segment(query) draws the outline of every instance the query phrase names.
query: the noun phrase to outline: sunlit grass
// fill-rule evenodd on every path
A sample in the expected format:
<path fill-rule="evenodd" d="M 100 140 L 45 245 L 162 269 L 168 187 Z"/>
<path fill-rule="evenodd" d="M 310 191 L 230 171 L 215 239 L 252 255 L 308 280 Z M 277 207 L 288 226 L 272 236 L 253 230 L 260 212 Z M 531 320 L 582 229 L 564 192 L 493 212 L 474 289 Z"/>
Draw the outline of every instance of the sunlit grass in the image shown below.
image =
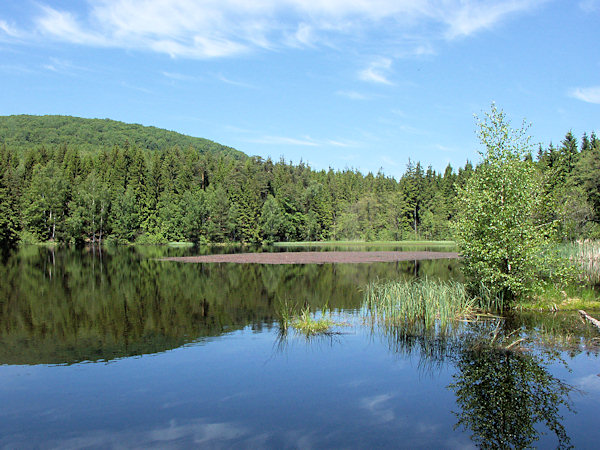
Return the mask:
<path fill-rule="evenodd" d="M 313 314 L 311 314 L 309 305 L 303 309 L 298 317 L 293 320 L 292 325 L 298 331 L 307 336 L 327 333 L 335 324 L 331 318 L 330 311 L 326 309 L 321 312 L 321 316 L 318 318 Z"/>
<path fill-rule="evenodd" d="M 280 320 L 280 328 L 283 333 L 287 333 L 290 328 L 294 329 L 307 337 L 320 334 L 326 334 L 331 332 L 332 327 L 340 325 L 333 320 L 331 316 L 331 312 L 327 306 L 323 307 L 319 315 L 311 312 L 310 307 L 307 305 L 299 310 L 297 304 L 286 299 L 280 302 L 278 309 L 278 313 Z"/>
<path fill-rule="evenodd" d="M 194 243 L 190 242 L 168 242 L 167 246 L 168 245 L 170 247 L 175 247 L 180 248 L 193 247 L 194 245 Z"/>
<path fill-rule="evenodd" d="M 592 287 L 586 286 L 567 286 L 562 289 L 548 284 L 540 294 L 521 300 L 515 307 L 515 309 L 525 311 L 575 311 L 580 309 L 589 310 L 600 310 L 600 299 L 597 292 Z"/>

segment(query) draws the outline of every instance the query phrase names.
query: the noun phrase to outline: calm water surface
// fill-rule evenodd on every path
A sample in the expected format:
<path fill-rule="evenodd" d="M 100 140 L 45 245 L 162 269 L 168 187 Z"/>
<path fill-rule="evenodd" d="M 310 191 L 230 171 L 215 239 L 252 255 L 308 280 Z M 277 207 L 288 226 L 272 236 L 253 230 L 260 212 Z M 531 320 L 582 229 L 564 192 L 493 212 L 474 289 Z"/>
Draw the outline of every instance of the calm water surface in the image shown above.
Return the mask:
<path fill-rule="evenodd" d="M 499 336 L 508 335 L 514 330 L 533 339 L 528 351 L 513 352 L 479 344 L 498 324 L 467 324 L 453 336 L 419 335 L 403 329 L 372 328 L 363 321 L 361 288 L 374 279 L 408 279 L 415 276 L 455 280 L 459 275 L 456 261 L 445 260 L 373 264 L 283 265 L 185 264 L 155 261 L 156 257 L 199 253 L 198 249 L 130 248 L 103 252 L 58 250 L 25 247 L 0 264 L 0 447 L 5 448 L 231 448 L 364 448 L 379 447 L 472 448 L 488 445 L 595 448 L 600 437 L 597 409 L 600 399 L 600 365 L 593 339 L 598 336 L 574 315 L 522 315 L 501 321 Z M 282 336 L 278 325 L 277 304 L 288 300 L 318 310 L 327 304 L 340 324 L 334 335 L 309 338 L 291 332 Z"/>

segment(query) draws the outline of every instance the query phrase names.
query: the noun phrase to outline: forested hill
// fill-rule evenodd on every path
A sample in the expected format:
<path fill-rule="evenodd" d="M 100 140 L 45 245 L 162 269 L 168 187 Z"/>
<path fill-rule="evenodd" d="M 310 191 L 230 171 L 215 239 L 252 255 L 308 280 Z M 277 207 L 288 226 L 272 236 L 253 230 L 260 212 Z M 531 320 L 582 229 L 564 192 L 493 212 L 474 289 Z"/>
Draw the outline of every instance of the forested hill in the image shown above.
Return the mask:
<path fill-rule="evenodd" d="M 14 149 L 28 149 L 40 146 L 53 147 L 66 144 L 68 146 L 77 148 L 81 151 L 92 151 L 100 149 L 109 149 L 116 145 L 123 147 L 127 142 L 143 149 L 152 150 L 164 150 L 177 146 L 183 149 L 191 147 L 202 152 L 209 152 L 241 158 L 246 157 L 243 153 L 233 148 L 222 145 L 204 138 L 192 137 L 164 129 L 136 124 L 129 124 L 108 119 L 89 119 L 69 116 L 51 115 L 40 116 L 26 115 L 14 115 L 10 116 L 0 116 L 0 145 L 4 144 Z"/>
<path fill-rule="evenodd" d="M 189 146 L 177 144 L 147 151 L 128 133 L 129 145 L 104 146 L 96 151 L 85 151 L 86 145 L 64 141 L 67 145 L 36 145 L 26 148 L 0 141 L 0 250 L 17 242 L 49 241 L 80 244 L 106 242 L 164 243 L 169 241 L 216 242 L 257 242 L 266 241 L 446 239 L 452 238 L 451 227 L 460 207 L 457 198 L 471 175 L 480 168 L 467 163 L 456 171 L 448 164 L 443 173 L 410 161 L 404 174 L 398 180 L 380 173 L 366 175 L 354 170 L 314 170 L 303 163 L 296 165 L 254 157 L 237 158 L 223 152 L 199 151 Z M 529 169 L 538 173 L 536 221 L 541 224 L 552 223 L 562 239 L 600 238 L 600 141 L 594 133 L 582 136 L 581 145 L 569 131 L 558 147 L 540 148 L 535 161 L 533 155 L 528 155 Z M 90 136 L 90 142 L 104 142 L 106 137 Z M 23 126 L 29 133 L 42 132 L 39 128 Z M 55 143 L 50 136 L 38 141 Z"/>

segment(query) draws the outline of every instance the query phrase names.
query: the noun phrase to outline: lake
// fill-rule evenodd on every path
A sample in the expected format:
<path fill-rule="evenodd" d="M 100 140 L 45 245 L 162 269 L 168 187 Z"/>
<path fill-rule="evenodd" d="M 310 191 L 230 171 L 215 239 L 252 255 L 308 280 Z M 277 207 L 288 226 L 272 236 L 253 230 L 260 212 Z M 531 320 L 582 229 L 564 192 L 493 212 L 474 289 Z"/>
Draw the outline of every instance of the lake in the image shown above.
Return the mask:
<path fill-rule="evenodd" d="M 300 265 L 224 264 L 187 264 L 156 260 L 165 256 L 182 256 L 233 250 L 221 248 L 132 247 L 107 250 L 72 250 L 27 246 L 2 260 L 0 273 L 0 448 L 372 448 L 472 448 L 501 445 L 518 446 L 595 448 L 600 438 L 597 410 L 600 399 L 599 333 L 573 314 L 524 314 L 478 323 L 464 323 L 447 336 L 433 331 L 424 335 L 398 327 L 372 326 L 365 318 L 362 289 L 371 281 L 419 278 L 461 279 L 457 260 L 407 261 L 393 263 Z M 292 331 L 281 333 L 277 306 L 284 300 L 318 311 L 327 305 L 338 324 L 330 335 L 307 337 Z M 492 334 L 498 342 L 515 335 L 528 339 L 522 351 L 489 344 Z M 271 251 L 298 251 L 306 248 L 296 247 Z"/>

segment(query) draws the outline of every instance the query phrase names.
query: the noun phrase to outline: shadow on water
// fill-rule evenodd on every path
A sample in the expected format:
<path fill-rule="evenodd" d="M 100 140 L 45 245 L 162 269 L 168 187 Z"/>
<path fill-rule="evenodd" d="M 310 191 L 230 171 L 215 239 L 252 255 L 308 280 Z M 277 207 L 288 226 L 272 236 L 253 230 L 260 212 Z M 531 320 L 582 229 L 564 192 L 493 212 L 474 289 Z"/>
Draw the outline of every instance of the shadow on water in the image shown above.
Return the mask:
<path fill-rule="evenodd" d="M 153 247 L 72 250 L 27 246 L 8 256 L 0 267 L 0 364 L 69 364 L 84 361 L 103 361 L 129 356 L 166 351 L 190 343 L 200 343 L 207 338 L 249 327 L 255 330 L 273 327 L 277 320 L 275 308 L 279 300 L 290 299 L 309 306 L 314 312 L 327 303 L 332 310 L 355 310 L 360 308 L 362 297 L 360 287 L 377 278 L 384 279 L 411 278 L 416 272 L 422 276 L 455 277 L 456 261 L 436 261 L 384 263 L 362 265 L 348 264 L 301 265 L 181 264 L 154 260 L 164 256 L 183 256 L 192 252 L 229 251 L 223 247 L 196 249 Z"/>

